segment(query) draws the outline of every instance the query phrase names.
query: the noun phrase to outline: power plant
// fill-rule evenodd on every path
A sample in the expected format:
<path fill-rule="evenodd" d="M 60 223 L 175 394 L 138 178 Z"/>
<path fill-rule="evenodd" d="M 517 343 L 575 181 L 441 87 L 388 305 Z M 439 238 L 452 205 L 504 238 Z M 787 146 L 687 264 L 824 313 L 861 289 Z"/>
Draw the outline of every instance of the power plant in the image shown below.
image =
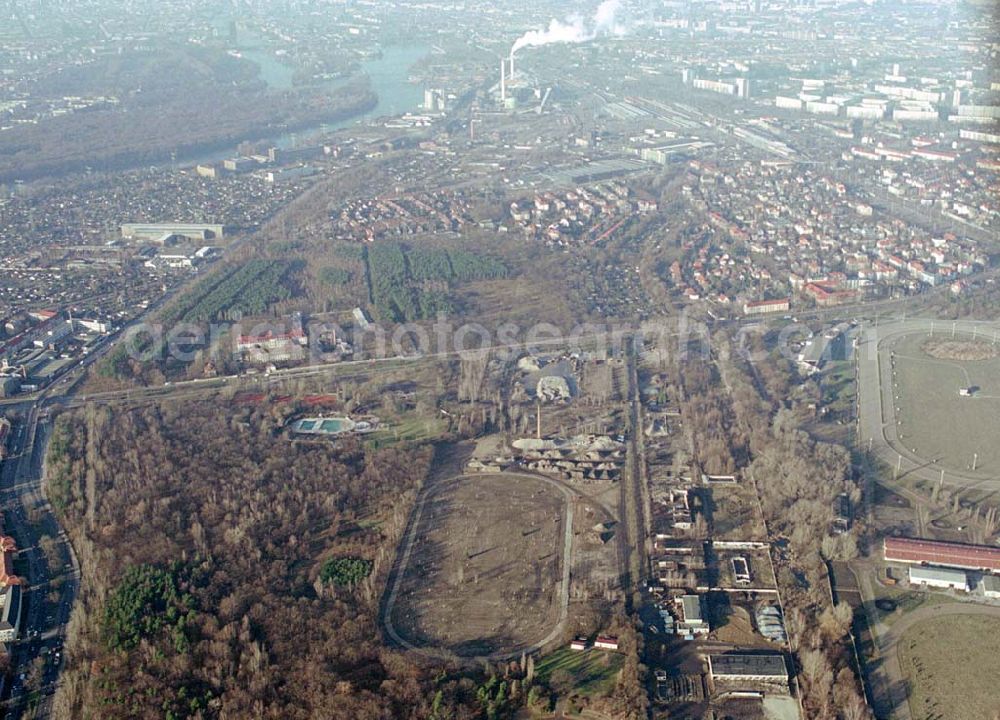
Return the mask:
<path fill-rule="evenodd" d="M 503 109 L 512 110 L 517 109 L 518 101 L 525 98 L 524 89 L 530 89 L 534 98 L 540 101 L 537 110 L 541 114 L 551 93 L 551 87 L 543 91 L 534 77 L 515 76 L 515 55 L 521 48 L 536 47 L 552 44 L 576 44 L 588 42 L 602 36 L 621 35 L 626 29 L 616 18 L 622 0 L 604 0 L 598 7 L 592 18 L 585 19 L 578 16 L 572 16 L 563 21 L 553 18 L 545 29 L 528 31 L 518 38 L 512 45 L 508 55 L 500 58 L 499 104 Z"/>
<path fill-rule="evenodd" d="M 498 88 L 498 104 L 503 109 L 512 110 L 517 109 L 519 100 L 524 100 L 526 95 L 525 90 L 530 89 L 537 98 L 542 94 L 536 89 L 538 84 L 535 78 L 529 74 L 523 73 L 516 77 L 513 52 L 507 56 L 500 56 L 500 78 Z"/>

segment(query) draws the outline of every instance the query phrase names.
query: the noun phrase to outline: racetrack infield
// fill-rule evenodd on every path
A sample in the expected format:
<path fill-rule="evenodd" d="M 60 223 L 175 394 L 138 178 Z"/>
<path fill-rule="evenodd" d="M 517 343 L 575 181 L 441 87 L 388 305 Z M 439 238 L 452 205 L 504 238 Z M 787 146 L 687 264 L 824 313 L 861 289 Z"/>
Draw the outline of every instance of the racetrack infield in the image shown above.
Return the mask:
<path fill-rule="evenodd" d="M 462 657 L 489 657 L 520 652 L 542 642 L 561 621 L 565 612 L 562 587 L 564 552 L 568 540 L 567 493 L 552 481 L 527 475 L 507 473 L 499 474 L 465 475 L 435 482 L 418 505 L 418 515 L 400 550 L 399 578 L 387 608 L 387 624 L 400 642 L 411 649 L 443 651 Z"/>
<path fill-rule="evenodd" d="M 977 472 L 1000 474 L 1000 443 L 996 442 L 1000 427 L 1000 357 L 978 360 L 967 360 L 934 358 L 923 349 L 929 338 L 925 332 L 899 337 L 890 344 L 895 371 L 893 393 L 901 445 L 926 461 L 933 461 L 939 466 L 950 470 L 971 471 L 974 458 Z M 960 397 L 959 389 L 974 385 L 977 389 L 973 397 Z"/>
<path fill-rule="evenodd" d="M 996 617 L 985 615 L 950 615 L 921 621 L 907 630 L 897 645 L 900 668 L 909 686 L 909 706 L 913 720 L 969 720 L 973 718 L 992 720 L 1000 710 L 1000 656 L 996 649 L 1000 643 L 1000 623 Z"/>

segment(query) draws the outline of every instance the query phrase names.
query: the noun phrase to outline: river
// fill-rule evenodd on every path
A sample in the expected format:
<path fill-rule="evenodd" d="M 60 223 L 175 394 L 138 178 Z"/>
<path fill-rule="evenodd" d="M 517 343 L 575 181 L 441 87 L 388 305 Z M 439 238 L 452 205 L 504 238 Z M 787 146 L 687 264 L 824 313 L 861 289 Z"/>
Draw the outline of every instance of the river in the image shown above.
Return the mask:
<path fill-rule="evenodd" d="M 431 52 L 429 47 L 415 44 L 384 46 L 380 56 L 360 63 L 360 73 L 369 77 L 372 91 L 378 95 L 378 102 L 370 111 L 335 122 L 319 124 L 266 139 L 273 146 L 284 148 L 293 147 L 311 137 L 385 116 L 395 116 L 418 110 L 423 100 L 423 88 L 409 81 L 411 66 Z M 260 68 L 259 76 L 271 89 L 288 90 L 293 88 L 294 69 L 264 48 L 261 38 L 251 31 L 242 28 L 237 31 L 235 47 L 243 58 L 252 61 Z M 207 163 L 219 161 L 234 154 L 234 148 L 210 153 L 203 153 L 193 158 L 183 158 L 187 162 Z M 358 75 L 317 84 L 334 90 Z"/>

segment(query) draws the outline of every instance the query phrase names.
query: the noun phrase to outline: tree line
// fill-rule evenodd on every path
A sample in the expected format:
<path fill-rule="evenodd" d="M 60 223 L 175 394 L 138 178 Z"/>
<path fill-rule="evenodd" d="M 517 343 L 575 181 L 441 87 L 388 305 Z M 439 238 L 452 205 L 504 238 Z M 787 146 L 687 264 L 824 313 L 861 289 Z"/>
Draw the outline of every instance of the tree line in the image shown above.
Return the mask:
<path fill-rule="evenodd" d="M 794 400 L 792 367 L 772 354 L 765 363 L 750 363 L 737 353 L 722 332 L 712 342 L 719 350 L 717 363 L 729 389 L 726 397 L 735 421 L 734 428 L 746 454 L 745 475 L 757 491 L 770 536 L 787 540 L 786 553 L 775 558 L 777 580 L 792 648 L 797 653 L 800 685 L 807 716 L 819 720 L 865 720 L 871 717 L 853 662 L 851 630 L 854 614 L 850 605 L 833 601 L 828 561 L 849 560 L 857 555 L 858 523 L 847 533 L 834 533 L 834 500 L 843 492 L 858 506 L 862 493 L 852 468 L 851 455 L 844 447 L 816 440 L 802 429 L 801 406 Z M 758 338 L 756 351 L 764 349 Z"/>

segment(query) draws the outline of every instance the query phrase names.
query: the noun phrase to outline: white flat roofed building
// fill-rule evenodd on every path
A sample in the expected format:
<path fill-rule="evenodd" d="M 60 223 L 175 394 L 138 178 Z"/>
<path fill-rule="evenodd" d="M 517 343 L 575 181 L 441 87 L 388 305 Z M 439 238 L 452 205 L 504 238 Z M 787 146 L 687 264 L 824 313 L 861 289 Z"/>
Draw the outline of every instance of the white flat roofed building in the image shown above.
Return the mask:
<path fill-rule="evenodd" d="M 1000 576 L 986 574 L 981 578 L 981 585 L 985 597 L 992 599 L 1000 599 Z"/>
<path fill-rule="evenodd" d="M 157 240 L 166 236 L 174 235 L 183 237 L 190 240 L 205 240 L 215 238 L 222 238 L 224 234 L 224 225 L 217 224 L 162 223 L 154 224 L 126 223 L 121 226 L 121 234 L 124 239 Z"/>
<path fill-rule="evenodd" d="M 788 680 L 788 673 L 783 655 L 778 654 L 752 653 L 737 653 L 708 655 L 709 672 L 715 682 L 724 681 L 776 682 L 787 684 Z"/>
<path fill-rule="evenodd" d="M 951 588 L 967 591 L 970 589 L 966 571 L 950 568 L 931 566 L 913 566 L 909 567 L 909 580 L 911 584 L 927 585 L 928 587 Z"/>
<path fill-rule="evenodd" d="M 0 594 L 0 642 L 11 642 L 17 639 L 21 618 L 21 587 L 17 585 L 12 585 L 1 589 Z"/>
<path fill-rule="evenodd" d="M 704 619 L 701 597 L 697 595 L 685 595 L 675 600 L 681 612 L 682 618 L 677 625 L 678 634 L 685 636 L 691 636 L 707 634 L 710 630 L 709 623 Z"/>

